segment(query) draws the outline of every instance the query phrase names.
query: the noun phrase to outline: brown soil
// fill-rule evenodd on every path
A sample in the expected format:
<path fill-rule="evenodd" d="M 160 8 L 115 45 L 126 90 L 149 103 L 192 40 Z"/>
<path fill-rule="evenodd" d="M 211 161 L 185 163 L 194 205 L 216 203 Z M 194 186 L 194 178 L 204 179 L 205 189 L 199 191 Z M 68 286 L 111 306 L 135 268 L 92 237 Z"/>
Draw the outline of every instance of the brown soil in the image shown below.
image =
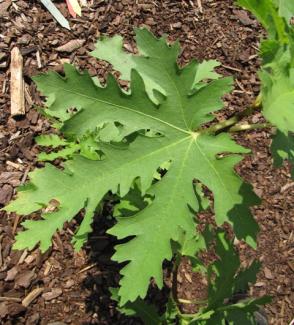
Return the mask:
<path fill-rule="evenodd" d="M 72 31 L 67 31 L 56 24 L 49 13 L 37 1 L 1 0 L 0 5 L 0 78 L 0 204 L 5 205 L 15 193 L 15 188 L 26 181 L 28 171 L 35 168 L 37 148 L 33 141 L 34 136 L 49 130 L 49 124 L 32 108 L 32 104 L 41 104 L 41 100 L 30 79 L 34 74 L 51 69 L 62 71 L 62 62 L 70 62 L 89 70 L 91 75 L 104 75 L 109 66 L 88 56 L 88 51 L 92 50 L 96 39 L 103 34 L 111 35 L 118 33 L 124 36 L 128 43 L 125 48 L 132 49 L 133 27 L 148 25 L 156 35 L 168 34 L 171 40 L 179 38 L 183 48 L 181 61 L 186 62 L 192 58 L 203 59 L 218 59 L 224 65 L 218 70 L 226 75 L 232 75 L 236 79 L 234 92 L 225 99 L 226 110 L 218 116 L 230 115 L 247 107 L 259 92 L 257 47 L 263 31 L 252 17 L 232 4 L 232 0 L 203 0 L 203 14 L 195 1 L 164 0 L 160 1 L 134 1 L 130 0 L 112 1 L 87 1 L 92 4 L 83 11 L 83 17 L 76 19 L 69 18 L 63 1 L 55 1 L 71 23 Z M 70 244 L 71 234 L 75 227 L 74 222 L 55 236 L 52 249 L 42 256 L 37 249 L 31 252 L 11 250 L 15 232 L 21 229 L 19 225 L 21 220 L 14 214 L 8 215 L 0 211 L 0 324 L 48 324 L 58 322 L 69 324 L 139 324 L 137 320 L 124 317 L 115 310 L 115 304 L 109 297 L 108 287 L 117 285 L 119 279 L 118 266 L 109 260 L 116 240 L 105 235 L 105 231 L 110 225 L 110 221 L 96 219 L 94 230 L 85 249 L 75 254 Z M 263 268 L 258 277 L 258 281 L 249 293 L 257 296 L 267 294 L 273 296 L 273 302 L 265 308 L 271 324 L 288 324 L 293 317 L 294 285 L 294 229 L 293 225 L 294 207 L 293 197 L 294 187 L 289 174 L 289 166 L 274 170 L 269 150 L 270 134 L 265 131 L 252 131 L 238 136 L 239 142 L 253 150 L 251 155 L 247 156 L 238 168 L 239 173 L 254 186 L 255 191 L 263 200 L 261 205 L 253 210 L 261 228 L 258 251 L 254 252 L 239 243 L 243 264 L 247 265 L 257 256 L 263 263 Z M 15 45 L 19 46 L 24 57 L 27 92 L 26 101 L 27 114 L 23 119 L 15 120 L 10 117 L 9 78 L 10 51 Z M 188 263 L 184 261 L 180 268 L 178 294 L 180 298 L 192 299 L 204 297 L 205 284 L 191 273 Z M 85 39 L 85 45 L 69 53 L 57 52 L 56 48 L 73 39 Z M 45 288 L 25 309 L 20 302 L 36 288 Z M 165 295 L 154 289 L 150 291 L 150 299 L 161 307 Z M 257 123 L 262 118 L 258 112 L 251 119 Z"/>

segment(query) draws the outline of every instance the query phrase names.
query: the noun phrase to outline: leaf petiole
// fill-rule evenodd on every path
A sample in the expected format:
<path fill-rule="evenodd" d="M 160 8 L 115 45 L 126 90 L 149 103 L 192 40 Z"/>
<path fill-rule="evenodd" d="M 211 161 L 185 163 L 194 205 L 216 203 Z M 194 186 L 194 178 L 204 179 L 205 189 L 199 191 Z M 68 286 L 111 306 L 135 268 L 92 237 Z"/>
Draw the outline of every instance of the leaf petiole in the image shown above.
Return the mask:
<path fill-rule="evenodd" d="M 269 128 L 273 126 L 269 123 L 258 123 L 256 124 L 237 124 L 233 126 L 229 129 L 229 132 L 237 132 L 251 130 L 260 129 Z"/>
<path fill-rule="evenodd" d="M 179 303 L 185 304 L 189 304 L 202 305 L 207 304 L 208 301 L 206 300 L 192 300 L 182 299 L 180 298 L 178 299 Z"/>

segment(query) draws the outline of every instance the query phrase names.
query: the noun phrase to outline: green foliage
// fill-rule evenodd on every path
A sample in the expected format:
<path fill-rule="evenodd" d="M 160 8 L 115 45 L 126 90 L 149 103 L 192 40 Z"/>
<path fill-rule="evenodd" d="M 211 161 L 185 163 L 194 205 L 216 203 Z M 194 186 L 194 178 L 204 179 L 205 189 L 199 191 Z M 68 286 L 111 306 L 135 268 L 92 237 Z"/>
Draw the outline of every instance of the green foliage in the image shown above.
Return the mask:
<path fill-rule="evenodd" d="M 75 249 L 79 250 L 87 240 L 96 210 L 101 207 L 105 198 L 111 196 L 116 203 L 113 215 L 117 222 L 108 232 L 123 242 L 115 247 L 114 260 L 122 264 L 119 288 L 111 291 L 121 313 L 140 318 L 148 325 L 195 324 L 199 325 L 230 324 L 255 324 L 255 314 L 261 305 L 269 302 L 269 298 L 250 298 L 235 302 L 232 298 L 236 293 L 248 291 L 250 283 L 255 283 L 260 264 L 255 261 L 246 269 L 241 269 L 239 255 L 221 227 L 225 223 L 231 225 L 236 237 L 255 247 L 258 227 L 250 212 L 250 207 L 259 202 L 249 185 L 244 183 L 233 169 L 249 151 L 236 143 L 227 133 L 214 134 L 206 128 L 223 105 L 221 98 L 232 89 L 232 78 L 222 78 L 214 69 L 220 64 L 216 61 L 192 62 L 182 68 L 177 64 L 180 48 L 179 43 L 168 44 L 166 35 L 157 40 L 147 29 L 136 29 L 137 54 L 126 53 L 121 36 L 105 37 L 98 41 L 92 55 L 98 59 L 107 61 L 130 86 L 123 90 L 114 76 L 109 75 L 104 86 L 86 72 L 80 72 L 71 65 L 64 65 L 65 76 L 52 72 L 34 77 L 39 90 L 47 97 L 45 113 L 58 129 L 57 133 L 36 137 L 36 144 L 45 149 L 37 158 L 47 163 L 29 174 L 30 183 L 19 189 L 16 199 L 4 209 L 26 215 L 39 210 L 40 220 L 27 220 L 22 224 L 25 229 L 16 236 L 15 249 L 33 249 L 38 243 L 43 252 L 50 248 L 53 234 L 82 211 L 83 221 L 72 239 Z M 275 166 L 281 166 L 285 158 L 294 164 L 294 29 L 290 22 L 294 9 L 292 2 L 284 0 L 239 0 L 238 3 L 255 14 L 269 34 L 261 44 L 262 67 L 260 72 L 263 115 L 277 130 L 271 148 Z M 180 312 L 177 299 L 171 294 L 164 314 L 159 316 L 155 308 L 144 301 L 152 277 L 159 288 L 163 286 L 162 262 L 175 257 L 175 267 L 183 255 L 189 258 L 194 271 L 208 276 L 208 297 L 197 314 L 187 315 Z M 197 214 L 209 208 L 214 212 L 217 230 L 208 225 L 202 233 L 198 232 Z M 214 246 L 217 259 L 208 266 L 201 262 L 200 253 Z M 61 157 L 61 164 L 57 167 L 49 162 Z M 209 190 L 214 198 L 205 196 Z"/>
<path fill-rule="evenodd" d="M 228 299 L 241 290 L 246 292 L 248 288 L 248 283 L 255 283 L 256 279 L 256 275 L 258 272 L 260 267 L 259 263 L 255 262 L 247 269 L 239 271 L 240 267 L 240 260 L 237 252 L 235 249 L 232 241 L 227 239 L 225 233 L 219 230 L 216 234 L 216 253 L 219 259 L 210 265 L 208 269 L 209 287 L 209 295 L 207 311 L 220 309 L 221 311 L 226 310 L 227 306 L 223 303 Z"/>
<path fill-rule="evenodd" d="M 47 135 L 41 135 L 35 138 L 35 141 L 38 145 L 48 147 L 56 148 L 60 146 L 65 146 L 69 143 L 64 139 L 55 134 L 49 134 Z"/>
<path fill-rule="evenodd" d="M 290 20 L 294 17 L 294 3 L 293 1 L 285 0 L 276 0 L 273 2 L 275 2 L 279 9 L 279 14 L 280 16 L 285 18 L 287 23 L 290 24 Z"/>
<path fill-rule="evenodd" d="M 87 73 L 80 73 L 70 65 L 65 65 L 65 77 L 52 72 L 34 78 L 40 91 L 49 98 L 46 113 L 64 122 L 61 130 L 65 140 L 59 140 L 55 137 L 38 140 L 39 144 L 65 147 L 59 155 L 64 158 L 71 158 L 63 163 L 63 170 L 50 164 L 29 174 L 31 185 L 19 193 L 16 200 L 7 206 L 5 210 L 25 214 L 42 209 L 53 199 L 60 203 L 54 212 L 43 212 L 41 221 L 26 220 L 23 224 L 26 230 L 17 235 L 15 249 L 32 248 L 39 243 L 43 252 L 49 248 L 54 231 L 62 228 L 65 221 L 69 221 L 84 208 L 84 219 L 73 240 L 77 250 L 82 246 L 91 230 L 92 219 L 96 208 L 109 191 L 122 198 L 130 191 L 136 179 L 143 197 L 146 193 L 152 202 L 132 216 L 117 217 L 117 224 L 108 232 L 120 239 L 134 237 L 126 243 L 118 245 L 113 260 L 128 263 L 122 270 L 119 293 L 121 305 L 145 297 L 150 278 L 154 278 L 158 286 L 162 287 L 162 262 L 173 257 L 171 242 L 180 242 L 184 232 L 187 242 L 195 237 L 195 222 L 193 214 L 201 209 L 202 202 L 193 185 L 194 178 L 210 189 L 214 196 L 214 208 L 217 224 L 230 223 L 239 239 L 244 239 L 254 247 L 258 228 L 248 208 L 258 201 L 248 185 L 244 184 L 234 171 L 234 167 L 242 158 L 239 154 L 249 152 L 234 142 L 227 134 L 209 135 L 200 127 L 214 118 L 212 113 L 222 108 L 221 97 L 231 89 L 232 80 L 228 78 L 217 79 L 218 75 L 211 71 L 216 65 L 215 61 L 199 64 L 195 61 L 180 69 L 176 63 L 179 52 L 179 44 L 167 45 L 165 38 L 157 40 L 147 30 L 137 30 L 137 43 L 140 55 L 129 56 L 122 74 L 130 77 L 130 92 L 122 91 L 113 76 L 108 77 L 105 87 L 97 86 Z M 96 160 L 90 160 L 80 147 L 89 137 L 91 141 L 88 147 L 99 156 Z M 157 169 L 168 161 L 168 171 L 159 181 L 156 175 Z M 119 49 L 120 41 L 112 51 L 117 61 L 126 59 Z M 104 44 L 104 53 L 109 44 Z"/>
<path fill-rule="evenodd" d="M 273 139 L 272 145 L 271 147 L 272 153 L 274 160 L 274 164 L 277 168 L 278 167 L 282 166 L 283 162 L 284 159 L 288 159 L 292 166 L 292 172 L 291 170 L 292 178 L 294 178 L 294 139 L 292 135 L 287 136 L 283 133 L 279 131 L 278 131 L 276 135 Z"/>
<path fill-rule="evenodd" d="M 280 0 L 237 0 L 238 4 L 244 7 L 253 13 L 267 31 L 269 34 L 270 39 L 276 39 L 282 44 L 288 43 L 288 37 L 287 32 L 285 29 L 285 22 L 283 18 L 278 15 L 278 10 L 275 3 Z"/>
<path fill-rule="evenodd" d="M 293 142 L 294 122 L 294 27 L 290 23 L 290 18 L 294 16 L 294 5 L 293 1 L 283 0 L 238 0 L 238 3 L 252 12 L 267 30 L 269 36 L 268 39 L 262 42 L 261 48 L 263 63 L 260 73 L 260 77 L 262 82 L 262 87 L 261 91 L 262 99 L 263 113 L 266 119 L 278 128 L 277 136 L 274 137 L 272 149 L 276 165 L 281 165 L 281 160 L 287 158 L 293 163 L 294 140 Z"/>
<path fill-rule="evenodd" d="M 255 313 L 259 310 L 262 305 L 269 303 L 271 299 L 267 297 L 261 297 L 263 298 L 251 299 L 247 299 L 234 304 L 229 305 L 222 307 L 217 308 L 214 313 L 210 313 L 210 318 L 204 322 L 191 322 L 188 324 L 195 325 L 210 325 L 219 324 L 228 325 L 226 324 L 233 325 L 237 324 L 246 325 L 256 325 Z"/>
<path fill-rule="evenodd" d="M 166 91 L 170 91 L 174 89 L 171 83 L 172 79 L 168 80 L 169 76 L 173 78 L 175 74 L 173 67 L 179 53 L 179 45 L 177 42 L 169 48 L 166 45 L 166 36 L 154 44 L 154 39 L 150 33 L 146 30 L 136 30 L 136 41 L 140 55 L 132 55 L 123 51 L 123 40 L 121 36 L 117 35 L 111 38 L 105 37 L 100 40 L 96 43 L 96 48 L 91 54 L 95 57 L 111 63 L 114 69 L 120 72 L 121 79 L 131 81 L 131 73 L 132 69 L 136 69 L 140 74 L 144 80 L 146 90 L 150 97 L 156 102 L 156 97 L 153 93 L 155 89 L 167 95 Z M 191 88 L 198 88 L 202 85 L 201 81 L 209 79 L 214 80 L 219 79 L 220 75 L 213 70 L 220 65 L 216 60 L 211 60 L 200 63 L 193 62 L 195 69 L 194 81 Z M 150 66 L 150 59 L 153 61 Z"/>
<path fill-rule="evenodd" d="M 59 147 L 64 147 L 60 150 L 51 152 L 50 153 L 42 152 L 38 155 L 38 160 L 41 161 L 52 161 L 58 158 L 64 158 L 66 159 L 73 156 L 73 154 L 79 150 L 79 145 L 75 143 L 69 142 L 65 140 L 58 137 L 58 135 L 53 134 L 51 135 L 42 135 L 38 137 L 35 139 L 36 143 L 40 146 L 46 147 L 50 147 L 53 149 L 55 149 Z"/>
<path fill-rule="evenodd" d="M 101 155 L 99 152 L 100 148 L 95 138 L 95 134 L 82 138 L 78 143 L 66 140 L 61 138 L 58 135 L 53 134 L 49 135 L 43 135 L 36 137 L 35 141 L 39 146 L 48 147 L 53 149 L 60 148 L 56 151 L 51 151 L 50 153 L 42 152 L 38 155 L 38 160 L 43 161 L 52 161 L 58 158 L 63 158 L 65 159 L 72 158 L 75 153 L 80 153 L 80 155 L 86 158 L 93 160 L 101 160 Z"/>
<path fill-rule="evenodd" d="M 118 309 L 124 314 L 139 317 L 143 320 L 145 324 L 162 325 L 183 324 L 197 325 L 232 324 L 245 324 L 252 325 L 256 323 L 254 313 L 259 310 L 260 306 L 270 302 L 270 298 L 266 297 L 256 299 L 248 298 L 236 302 L 232 302 L 229 298 L 233 297 L 235 293 L 247 291 L 250 283 L 254 283 L 261 264 L 254 261 L 249 268 L 242 270 L 240 267 L 240 261 L 236 251 L 231 240 L 228 239 L 223 231 L 219 230 L 215 233 L 216 243 L 215 249 L 218 259 L 208 266 L 207 272 L 209 285 L 208 291 L 208 300 L 205 307 L 201 307 L 198 313 L 193 315 L 189 315 L 183 314 L 179 311 L 175 301 L 171 298 L 168 302 L 165 313 L 160 317 L 156 316 L 154 308 L 139 298 L 133 303 L 128 303 Z M 118 290 L 112 290 L 112 297 L 115 301 L 119 302 Z"/>

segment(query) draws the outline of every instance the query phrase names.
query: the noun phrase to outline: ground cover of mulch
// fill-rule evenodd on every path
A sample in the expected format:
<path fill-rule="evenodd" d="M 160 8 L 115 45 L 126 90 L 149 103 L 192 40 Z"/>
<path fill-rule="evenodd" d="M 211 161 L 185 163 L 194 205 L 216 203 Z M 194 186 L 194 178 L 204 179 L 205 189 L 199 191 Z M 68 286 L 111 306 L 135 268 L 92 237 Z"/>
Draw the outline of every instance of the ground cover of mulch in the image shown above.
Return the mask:
<path fill-rule="evenodd" d="M 4 206 L 15 194 L 17 186 L 26 182 L 28 172 L 43 165 L 36 162 L 37 147 L 32 137 L 49 131 L 50 125 L 32 106 L 41 104 L 41 99 L 30 79 L 34 74 L 52 69 L 62 72 L 62 63 L 69 62 L 89 71 L 91 75 L 103 77 L 110 66 L 88 56 L 88 52 L 94 49 L 94 44 L 99 35 L 112 35 L 118 33 L 126 38 L 126 50 L 133 51 L 133 27 L 147 26 L 157 35 L 168 34 L 171 41 L 179 37 L 183 50 L 180 61 L 184 63 L 193 58 L 202 59 L 217 59 L 223 64 L 218 72 L 235 77 L 235 87 L 232 93 L 225 97 L 225 111 L 216 117 L 220 119 L 247 108 L 259 92 L 259 82 L 256 72 L 259 65 L 257 53 L 262 30 L 255 20 L 243 10 L 234 6 L 232 0 L 202 0 L 202 11 L 196 0 L 186 1 L 163 0 L 159 1 L 135 0 L 105 1 L 88 1 L 91 5 L 85 9 L 81 18 L 72 19 L 68 15 L 63 1 L 56 1 L 63 14 L 70 20 L 72 32 L 59 27 L 48 12 L 42 8 L 38 1 L 0 0 L 0 201 Z M 104 234 L 111 225 L 112 220 L 96 218 L 93 232 L 85 249 L 78 253 L 74 252 L 69 240 L 75 228 L 75 221 L 54 237 L 52 249 L 42 256 L 38 249 L 31 251 L 15 251 L 11 249 L 15 234 L 20 228 L 20 218 L 14 214 L 0 213 L 0 324 L 139 324 L 139 321 L 124 317 L 115 310 L 115 304 L 110 298 L 107 288 L 119 282 L 119 267 L 110 260 L 115 239 Z M 253 210 L 261 228 L 258 251 L 247 249 L 242 243 L 238 244 L 244 266 L 250 264 L 255 257 L 264 263 L 257 282 L 250 290 L 251 295 L 272 295 L 273 301 L 266 308 L 270 324 L 288 324 L 294 316 L 294 204 L 293 199 L 294 187 L 290 177 L 289 166 L 273 170 L 271 156 L 269 150 L 270 132 L 264 130 L 248 132 L 236 135 L 240 143 L 252 150 L 252 155 L 248 155 L 238 167 L 238 171 L 245 180 L 253 184 L 255 192 L 262 198 L 262 204 Z M 26 92 L 26 117 L 16 120 L 10 117 L 9 73 L 10 51 L 17 44 L 23 56 Z M 178 296 L 187 300 L 205 296 L 205 283 L 196 274 L 192 274 L 188 263 L 183 261 L 178 277 Z M 149 297 L 160 307 L 165 295 L 152 288 Z M 71 48 L 66 52 L 57 49 L 71 40 L 77 40 L 78 48 Z M 263 120 L 259 112 L 249 119 L 255 123 Z M 103 213 L 107 216 L 111 211 L 111 202 Z"/>

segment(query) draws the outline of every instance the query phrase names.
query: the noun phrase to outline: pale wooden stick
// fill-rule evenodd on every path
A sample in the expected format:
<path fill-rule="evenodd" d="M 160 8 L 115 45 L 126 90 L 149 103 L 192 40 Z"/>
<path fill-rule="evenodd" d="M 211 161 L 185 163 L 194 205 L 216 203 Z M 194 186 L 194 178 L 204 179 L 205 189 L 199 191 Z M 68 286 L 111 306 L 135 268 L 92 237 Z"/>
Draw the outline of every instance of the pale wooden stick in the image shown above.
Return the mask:
<path fill-rule="evenodd" d="M 197 0 L 197 2 L 199 9 L 200 13 L 203 13 L 203 9 L 201 0 Z"/>
<path fill-rule="evenodd" d="M 22 304 L 24 307 L 28 307 L 32 302 L 33 301 L 44 291 L 44 288 L 37 288 L 32 291 L 22 300 Z"/>
<path fill-rule="evenodd" d="M 11 83 L 10 87 L 11 93 L 11 115 L 13 116 L 24 115 L 25 113 L 24 91 L 23 70 L 23 59 L 19 49 L 17 47 L 13 47 L 11 54 Z"/>
<path fill-rule="evenodd" d="M 21 302 L 21 299 L 20 298 L 12 297 L 0 297 L 0 302 L 10 301 L 17 302 Z"/>

